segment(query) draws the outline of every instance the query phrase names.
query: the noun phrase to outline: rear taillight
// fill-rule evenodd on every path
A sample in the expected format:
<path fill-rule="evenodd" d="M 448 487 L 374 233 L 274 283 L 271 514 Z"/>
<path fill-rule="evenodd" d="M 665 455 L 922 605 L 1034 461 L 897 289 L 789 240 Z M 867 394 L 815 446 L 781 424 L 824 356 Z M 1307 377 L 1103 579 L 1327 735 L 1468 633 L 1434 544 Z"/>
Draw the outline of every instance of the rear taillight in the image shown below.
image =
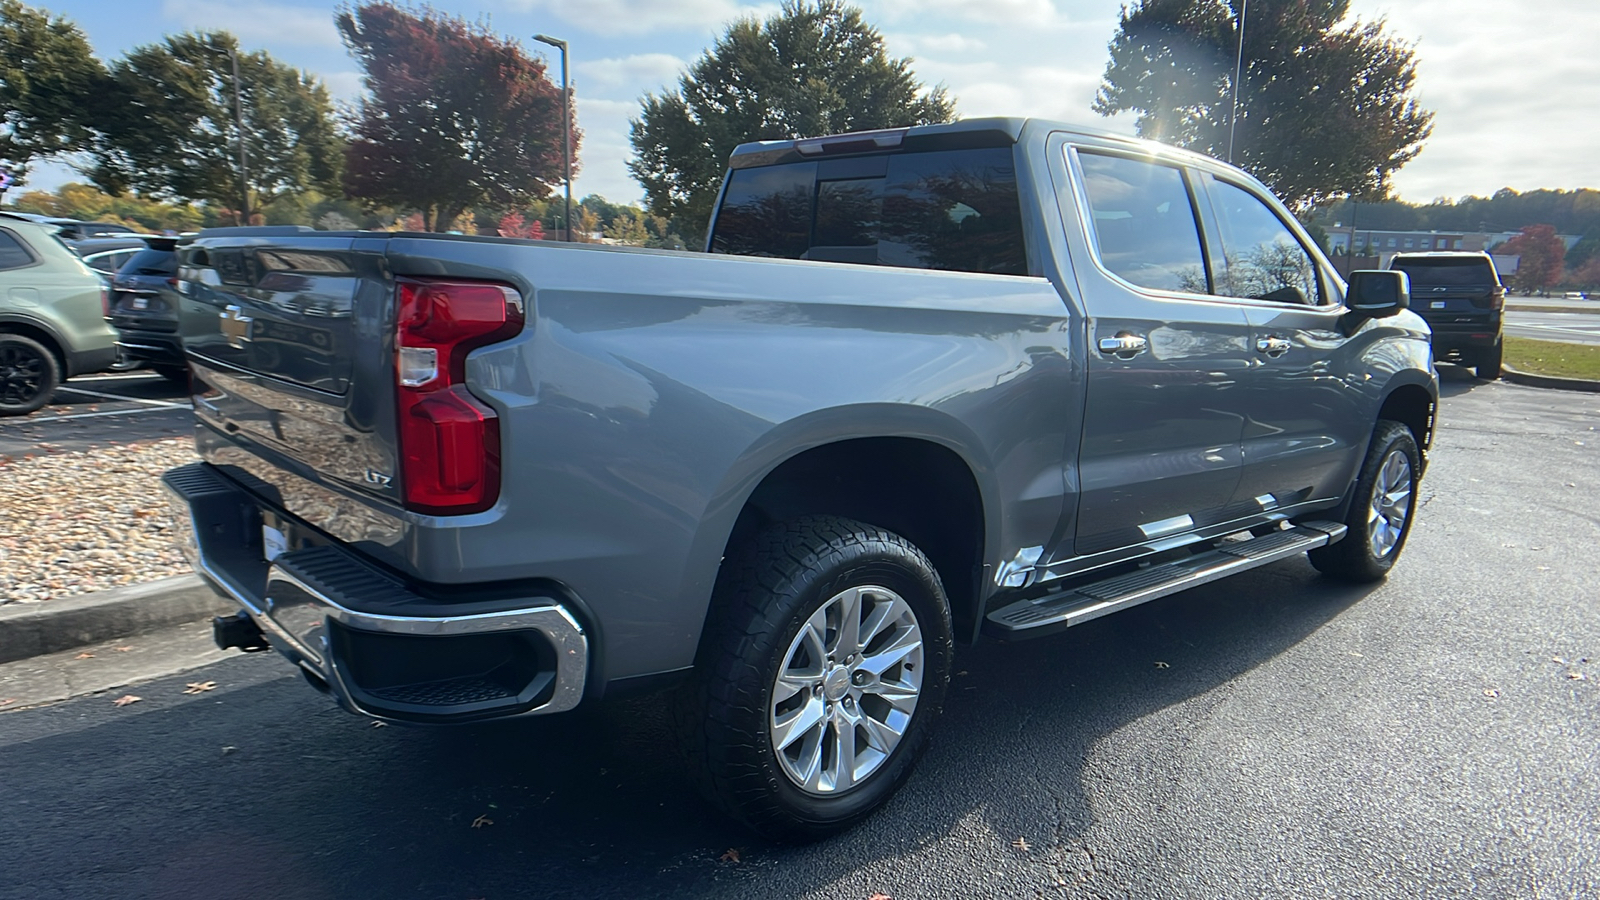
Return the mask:
<path fill-rule="evenodd" d="M 524 322 L 522 298 L 512 287 L 493 283 L 409 279 L 399 282 L 396 357 L 399 444 L 403 498 L 406 508 L 430 514 L 460 514 L 488 510 L 498 498 L 500 445 L 497 415 L 468 391 L 465 385 L 465 359 L 472 350 L 517 335 Z"/>
<path fill-rule="evenodd" d="M 103 283 L 100 287 L 100 296 L 103 312 L 103 316 L 108 317 L 111 315 L 111 289 Z"/>

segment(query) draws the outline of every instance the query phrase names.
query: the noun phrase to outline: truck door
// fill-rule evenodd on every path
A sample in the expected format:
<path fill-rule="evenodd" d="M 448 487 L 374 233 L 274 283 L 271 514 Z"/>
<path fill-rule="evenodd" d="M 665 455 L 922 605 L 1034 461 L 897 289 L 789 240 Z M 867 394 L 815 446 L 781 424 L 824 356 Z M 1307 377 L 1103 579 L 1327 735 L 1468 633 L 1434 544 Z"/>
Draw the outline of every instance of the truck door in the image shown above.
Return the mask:
<path fill-rule="evenodd" d="M 1074 554 L 1079 557 L 1157 542 L 1223 521 L 1239 481 L 1244 420 L 1241 384 L 1250 364 L 1249 325 L 1239 304 L 1211 296 L 1209 269 L 1200 236 L 1194 187 L 1185 169 L 1149 157 L 1079 149 L 1069 152 L 1081 191 L 1078 213 L 1084 220 L 1095 265 L 1076 267 L 1088 320 L 1087 398 L 1079 456 L 1080 494 Z"/>
<path fill-rule="evenodd" d="M 1216 294 L 1236 298 L 1250 323 L 1251 366 L 1244 396 L 1248 398 L 1242 445 L 1242 478 L 1234 499 L 1238 507 L 1272 511 L 1310 500 L 1339 496 L 1351 479 L 1372 428 L 1359 384 L 1365 369 L 1339 324 L 1346 311 L 1314 256 L 1275 208 L 1254 189 L 1204 174 L 1199 178 L 1210 207 L 1203 204 L 1208 230 L 1215 234 L 1213 264 Z"/>

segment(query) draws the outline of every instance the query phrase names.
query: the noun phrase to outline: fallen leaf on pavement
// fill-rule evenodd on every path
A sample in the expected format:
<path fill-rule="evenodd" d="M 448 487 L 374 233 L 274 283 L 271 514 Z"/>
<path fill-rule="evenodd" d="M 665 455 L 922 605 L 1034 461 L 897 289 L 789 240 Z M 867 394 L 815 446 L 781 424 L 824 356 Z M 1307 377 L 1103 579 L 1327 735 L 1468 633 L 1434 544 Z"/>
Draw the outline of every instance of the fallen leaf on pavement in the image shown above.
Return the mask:
<path fill-rule="evenodd" d="M 1161 661 L 1156 661 L 1154 665 L 1158 669 L 1165 669 L 1170 668 L 1169 664 L 1165 662 Z"/>
<path fill-rule="evenodd" d="M 224 756 L 237 752 L 237 748 L 232 746 L 223 746 L 221 749 L 221 754 Z"/>
<path fill-rule="evenodd" d="M 196 694 L 213 690 L 217 687 L 216 682 L 212 681 L 203 682 L 189 683 L 183 693 L 186 694 Z"/>
<path fill-rule="evenodd" d="M 1483 689 L 1483 695 L 1491 699 L 1500 697 L 1500 690 L 1491 688 L 1489 689 Z"/>
<path fill-rule="evenodd" d="M 1585 680 L 1586 676 L 1583 672 L 1569 672 L 1567 676 L 1569 680 Z"/>
<path fill-rule="evenodd" d="M 386 723 L 379 721 L 373 721 L 370 725 L 374 728 L 381 728 L 386 727 Z"/>
<path fill-rule="evenodd" d="M 141 702 L 143 698 L 129 694 L 116 699 L 113 704 L 118 707 L 126 706 L 134 703 Z"/>
<path fill-rule="evenodd" d="M 18 702 L 18 698 L 0 698 L 0 707 L 12 704 Z"/>
<path fill-rule="evenodd" d="M 737 849 L 731 847 L 721 855 L 718 861 L 730 863 L 740 863 L 740 855 Z"/>
<path fill-rule="evenodd" d="M 77 660 L 81 660 L 94 658 L 94 654 L 89 652 L 81 652 L 72 659 Z"/>
<path fill-rule="evenodd" d="M 874 892 L 867 900 L 893 900 L 892 896 L 879 892 Z"/>
<path fill-rule="evenodd" d="M 487 826 L 494 825 L 493 820 L 489 819 L 486 815 L 481 815 L 472 821 L 471 827 L 475 829 L 481 828 Z"/>
<path fill-rule="evenodd" d="M 1031 848 L 1030 844 L 1024 838 L 1020 837 L 1012 842 L 1012 846 L 1024 852 L 1028 852 Z"/>
<path fill-rule="evenodd" d="M 119 646 L 112 649 L 116 652 L 129 652 L 133 650 L 133 647 L 129 646 Z"/>

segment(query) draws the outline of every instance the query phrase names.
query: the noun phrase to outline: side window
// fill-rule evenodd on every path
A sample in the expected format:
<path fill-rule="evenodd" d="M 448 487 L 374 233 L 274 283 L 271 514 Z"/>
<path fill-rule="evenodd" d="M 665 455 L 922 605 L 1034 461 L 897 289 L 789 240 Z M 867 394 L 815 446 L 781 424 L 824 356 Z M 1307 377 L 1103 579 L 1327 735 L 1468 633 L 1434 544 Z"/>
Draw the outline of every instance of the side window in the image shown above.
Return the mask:
<path fill-rule="evenodd" d="M 14 235 L 6 231 L 0 231 L 0 270 L 8 270 L 22 267 L 32 264 L 34 260 L 33 256 Z"/>
<path fill-rule="evenodd" d="M 1223 260 L 1218 260 L 1215 265 L 1216 293 L 1228 296 L 1315 305 L 1320 297 L 1316 267 L 1311 256 L 1279 217 L 1258 197 L 1235 185 L 1208 178 L 1207 183 L 1221 234 Z"/>
<path fill-rule="evenodd" d="M 1026 254 L 1012 149 L 1007 147 L 903 154 L 890 157 L 883 206 L 883 222 L 879 256 L 882 264 L 920 268 L 1014 275 L 1027 275 Z"/>
<path fill-rule="evenodd" d="M 816 163 L 795 163 L 786 165 L 741 169 L 732 172 L 718 216 L 711 246 L 712 252 L 740 255 L 797 259 L 806 253 L 809 244 Z"/>
<path fill-rule="evenodd" d="M 1121 278 L 1140 287 L 1196 293 L 1208 293 L 1206 272 L 1194 210 L 1182 173 L 1177 168 L 1121 157 L 1079 151 L 1079 158 L 1092 217 L 1093 236 L 1101 264 Z"/>

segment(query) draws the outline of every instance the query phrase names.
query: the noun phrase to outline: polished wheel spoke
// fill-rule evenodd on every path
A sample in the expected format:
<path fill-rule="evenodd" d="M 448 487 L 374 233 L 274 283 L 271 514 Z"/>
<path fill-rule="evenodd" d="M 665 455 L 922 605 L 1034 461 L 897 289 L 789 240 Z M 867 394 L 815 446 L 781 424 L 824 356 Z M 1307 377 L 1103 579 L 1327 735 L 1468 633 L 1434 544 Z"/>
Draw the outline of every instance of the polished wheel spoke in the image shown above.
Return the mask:
<path fill-rule="evenodd" d="M 1413 492 L 1411 463 L 1401 450 L 1393 450 L 1380 466 L 1368 511 L 1369 546 L 1375 556 L 1381 558 L 1392 552 L 1403 534 L 1410 511 Z"/>
<path fill-rule="evenodd" d="M 874 774 L 891 756 L 910 724 L 920 695 L 923 641 L 920 626 L 909 604 L 895 592 L 878 586 L 859 586 L 842 591 L 824 602 L 801 626 L 790 645 L 772 687 L 769 710 L 769 735 L 775 755 L 787 778 L 807 792 L 824 795 L 846 790 Z"/>

